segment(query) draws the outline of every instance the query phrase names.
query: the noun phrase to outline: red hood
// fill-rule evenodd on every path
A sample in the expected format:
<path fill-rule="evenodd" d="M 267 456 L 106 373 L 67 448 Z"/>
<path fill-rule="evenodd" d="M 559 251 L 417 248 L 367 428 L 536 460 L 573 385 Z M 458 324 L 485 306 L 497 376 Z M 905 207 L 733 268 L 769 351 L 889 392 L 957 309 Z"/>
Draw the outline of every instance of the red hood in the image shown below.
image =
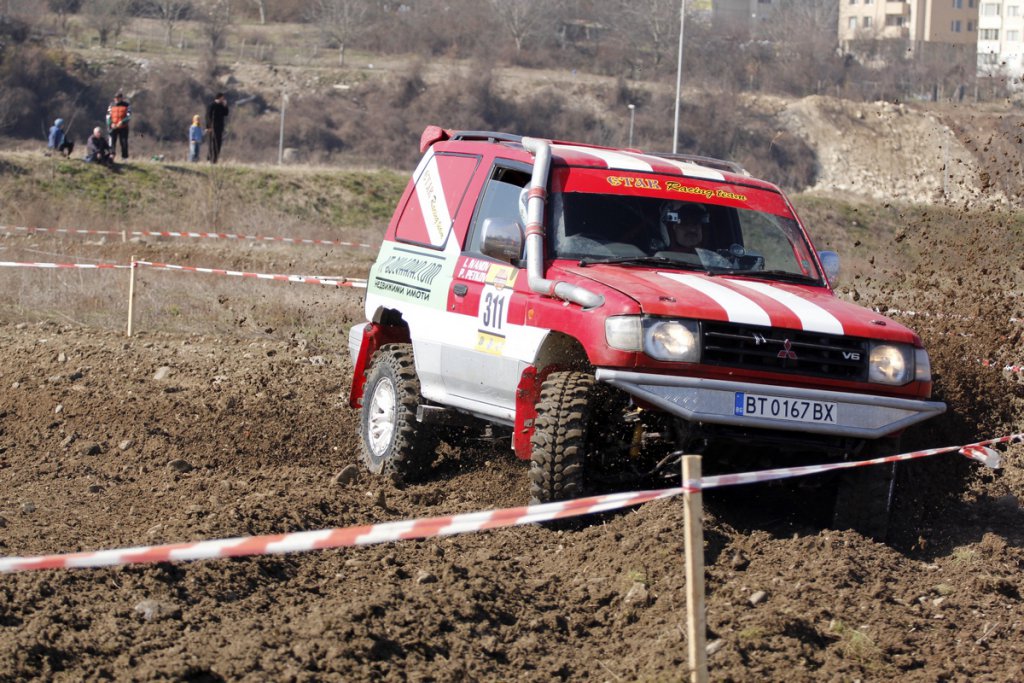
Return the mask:
<path fill-rule="evenodd" d="M 629 296 L 639 304 L 643 313 L 661 316 L 674 316 L 809 331 L 846 336 L 902 342 L 920 346 L 920 340 L 914 332 L 894 321 L 865 308 L 840 300 L 827 288 L 751 278 L 712 276 L 694 272 L 600 265 L 593 265 L 582 268 L 573 266 L 559 269 L 575 276 L 591 280 Z"/>

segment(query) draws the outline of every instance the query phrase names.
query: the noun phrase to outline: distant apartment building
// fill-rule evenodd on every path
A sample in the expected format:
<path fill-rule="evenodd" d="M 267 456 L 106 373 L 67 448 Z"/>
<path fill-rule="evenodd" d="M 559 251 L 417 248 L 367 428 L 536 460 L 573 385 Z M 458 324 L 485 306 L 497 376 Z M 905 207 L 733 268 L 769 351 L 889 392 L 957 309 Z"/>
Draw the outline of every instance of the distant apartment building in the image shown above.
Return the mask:
<path fill-rule="evenodd" d="M 980 0 L 980 11 L 978 23 L 978 74 L 997 76 L 1002 75 L 1010 77 L 1015 83 L 1019 84 L 1024 67 L 1024 0 Z"/>
<path fill-rule="evenodd" d="M 716 0 L 704 4 L 710 8 L 712 15 L 712 25 L 719 31 L 735 31 L 750 36 L 755 36 L 760 23 L 768 20 L 781 4 L 778 0 Z"/>
<path fill-rule="evenodd" d="M 906 39 L 914 47 L 922 43 L 940 43 L 956 45 L 974 45 L 978 39 L 979 4 L 988 0 L 838 0 L 840 4 L 839 19 L 839 37 L 844 49 L 849 49 L 851 43 L 859 40 Z"/>

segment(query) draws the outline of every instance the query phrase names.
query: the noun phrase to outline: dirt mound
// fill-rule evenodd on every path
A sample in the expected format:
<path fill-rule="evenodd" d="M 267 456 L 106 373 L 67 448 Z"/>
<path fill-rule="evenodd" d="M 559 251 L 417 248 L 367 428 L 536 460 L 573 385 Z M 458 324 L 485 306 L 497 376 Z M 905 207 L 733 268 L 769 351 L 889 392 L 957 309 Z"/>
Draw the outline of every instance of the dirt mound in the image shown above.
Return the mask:
<path fill-rule="evenodd" d="M 956 203 L 973 202 L 984 197 L 987 202 L 1007 203 L 1009 199 L 1002 190 L 990 190 L 984 161 L 976 155 L 969 138 L 974 127 L 951 128 L 942 116 L 917 106 L 884 102 L 860 103 L 819 96 L 812 96 L 784 103 L 777 116 L 788 131 L 808 141 L 817 153 L 819 173 L 814 190 L 845 193 L 886 201 L 925 203 L 944 200 Z"/>

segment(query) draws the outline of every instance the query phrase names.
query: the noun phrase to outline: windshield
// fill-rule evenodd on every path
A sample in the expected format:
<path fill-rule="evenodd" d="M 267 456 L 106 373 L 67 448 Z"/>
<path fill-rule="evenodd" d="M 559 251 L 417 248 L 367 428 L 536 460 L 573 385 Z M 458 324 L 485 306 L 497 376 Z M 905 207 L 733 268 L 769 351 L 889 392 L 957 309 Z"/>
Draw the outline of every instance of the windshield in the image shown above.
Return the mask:
<path fill-rule="evenodd" d="M 619 176 L 608 176 L 605 183 L 586 182 L 586 189 L 595 188 L 603 192 L 576 191 L 564 173 L 556 181 L 548 206 L 549 246 L 551 258 L 580 260 L 584 265 L 609 262 L 704 271 L 711 273 L 754 274 L 764 277 L 817 282 L 821 279 L 807 242 L 797 222 L 777 193 L 746 187 L 740 195 L 732 185 L 715 187 L 714 182 L 685 180 L 685 188 L 678 179 L 647 178 L 641 194 L 633 194 L 638 188 L 612 184 Z"/>

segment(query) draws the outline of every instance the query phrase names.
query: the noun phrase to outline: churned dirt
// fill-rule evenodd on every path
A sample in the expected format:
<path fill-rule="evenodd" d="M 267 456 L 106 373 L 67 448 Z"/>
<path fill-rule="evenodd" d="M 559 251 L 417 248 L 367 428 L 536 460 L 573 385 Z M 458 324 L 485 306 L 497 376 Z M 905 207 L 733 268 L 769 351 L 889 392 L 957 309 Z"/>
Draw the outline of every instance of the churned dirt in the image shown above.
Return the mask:
<path fill-rule="evenodd" d="M 0 581 L 0 679 L 275 680 L 667 680 L 683 678 L 686 661 L 682 505 L 670 500 L 606 518 L 580 530 L 553 530 L 536 526 L 451 538 L 289 556 L 6 575 Z M 398 490 L 362 473 L 341 484 L 333 476 L 356 461 L 357 427 L 342 398 L 351 368 L 343 353 L 314 354 L 301 343 L 157 334 L 126 341 L 122 335 L 53 323 L 0 325 L 0 553 L 14 555 L 75 551 L 325 528 L 517 505 L 526 498 L 526 467 L 512 458 L 502 443 L 479 441 L 445 455 L 430 481 Z M 892 545 L 814 526 L 791 510 L 709 495 L 706 558 L 711 673 L 718 680 L 892 680 L 1019 680 L 1024 674 L 1024 535 L 1018 497 L 1024 495 L 1023 457 L 1016 449 L 999 475 L 970 468 L 969 493 L 948 496 L 944 505 L 906 511 Z"/>
<path fill-rule="evenodd" d="M 682 504 L 669 500 L 594 521 L 582 529 L 558 530 L 535 526 L 435 540 L 286 556 L 88 570 L 31 572 L 0 577 L 0 680 L 134 679 L 139 680 L 679 680 L 686 672 Z M 215 335 L 176 331 L 143 330 L 129 341 L 120 331 L 68 322 L 76 313 L 51 320 L 5 312 L 0 336 L 0 554 L 31 555 L 307 530 L 521 505 L 527 497 L 526 466 L 512 457 L 505 443 L 478 438 L 446 451 L 428 481 L 399 490 L 359 471 L 351 482 L 335 475 L 357 462 L 357 419 L 345 404 L 351 369 L 340 329 L 335 336 L 277 335 L 240 320 L 243 300 L 293 296 L 303 285 L 202 282 L 236 322 Z M 1024 675 L 1024 514 L 1024 452 L 1017 446 L 1005 454 L 1005 469 L 992 473 L 954 454 L 907 469 L 892 541 L 886 544 L 822 527 L 790 496 L 757 489 L 707 496 L 707 612 L 711 674 L 717 680 L 1020 680 Z M 932 348 L 939 395 L 951 412 L 908 436 L 909 446 L 957 444 L 1019 430 L 1022 411 L 1019 375 L 979 363 L 982 348 L 1005 361 L 1022 348 L 1011 302 L 992 284 L 967 285 L 963 297 L 922 289 L 912 322 Z M 358 294 L 310 288 L 293 306 L 358 308 Z M 321 250 L 291 255 L 334 273 L 350 256 L 326 258 Z M 191 263 L 227 257 L 189 244 Z M 144 275 L 149 305 L 162 296 L 153 273 Z M 250 249 L 248 258 L 267 267 L 281 257 Z M 161 274 L 175 283 L 208 276 Z M 161 245 L 131 245 L 127 248 L 158 254 Z M 846 296 L 882 296 L 879 286 Z"/>
<path fill-rule="evenodd" d="M 329 528 L 521 505 L 527 498 L 527 467 L 513 458 L 506 442 L 479 435 L 445 450 L 427 481 L 397 489 L 358 469 L 358 421 L 346 402 L 351 370 L 344 329 L 360 316 L 358 291 L 170 273 L 140 272 L 136 337 L 122 334 L 126 273 L 5 272 L 0 280 L 0 555 L 24 556 Z M 456 537 L 303 554 L 70 571 L 38 571 L 0 576 L 0 680 L 603 681 L 683 680 L 687 671 L 682 501 L 670 500 L 591 520 L 580 528 L 524 527 Z M 1003 470 L 992 471 L 952 453 L 902 469 L 893 531 L 887 544 L 825 527 L 799 486 L 755 487 L 706 495 L 705 561 L 710 672 L 713 680 L 1014 681 L 1024 677 L 1024 449 L 1016 445 L 1003 452 Z M 906 448 L 953 445 L 1024 431 L 1024 375 L 1003 366 L 1024 362 L 1020 223 L 989 210 L 980 194 L 979 206 L 893 208 L 886 216 L 833 204 L 812 206 L 814 223 L 857 267 L 840 288 L 840 295 L 883 310 L 918 330 L 931 353 L 937 399 L 948 402 L 949 413 L 905 434 Z M 370 255 L 335 249 L 212 245 L 181 241 L 126 244 L 16 236 L 0 240 L 2 259 L 126 262 L 129 253 L 148 260 L 269 272 L 364 276 Z M 898 222 L 890 238 L 866 237 Z"/>

